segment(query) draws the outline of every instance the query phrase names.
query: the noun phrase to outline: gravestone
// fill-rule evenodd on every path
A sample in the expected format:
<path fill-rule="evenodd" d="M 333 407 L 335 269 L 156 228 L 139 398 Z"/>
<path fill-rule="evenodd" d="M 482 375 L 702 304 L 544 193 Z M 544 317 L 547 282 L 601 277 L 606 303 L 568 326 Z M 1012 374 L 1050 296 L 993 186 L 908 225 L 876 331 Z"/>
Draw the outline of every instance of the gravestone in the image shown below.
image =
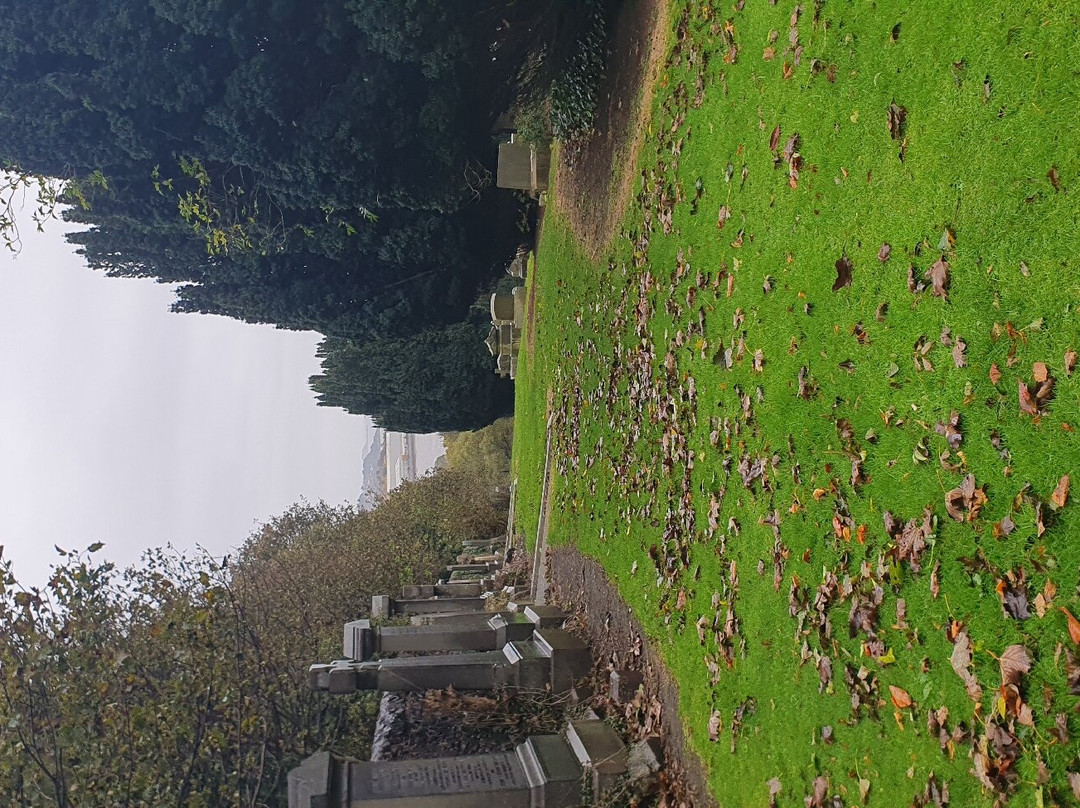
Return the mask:
<path fill-rule="evenodd" d="M 496 292 L 491 294 L 490 305 L 491 320 L 493 324 L 500 325 L 507 323 L 513 323 L 514 319 L 514 296 L 510 293 L 500 293 Z"/>
<path fill-rule="evenodd" d="M 439 690 L 451 687 L 460 690 L 488 690 L 499 687 L 545 690 L 558 694 L 566 693 L 591 670 L 591 655 L 586 644 L 576 637 L 558 629 L 541 629 L 537 625 L 530 640 L 507 641 L 501 650 L 404 657 L 368 661 L 336 660 L 329 664 L 316 664 L 309 667 L 309 687 L 335 694 L 345 694 L 363 690 Z M 370 653 L 368 639 L 353 640 L 361 653 Z"/>
<path fill-rule="evenodd" d="M 399 761 L 358 761 L 322 752 L 310 756 L 288 774 L 288 808 L 474 808 L 481 805 L 485 808 L 566 808 L 582 804 L 582 767 L 566 740 L 558 735 L 532 736 L 513 751 L 443 758 Z"/>
<path fill-rule="evenodd" d="M 507 642 L 528 640 L 532 636 L 535 626 L 526 616 L 510 613 L 473 613 L 456 625 L 384 626 L 372 627 L 370 620 L 352 621 L 344 625 L 343 657 L 348 660 L 361 661 L 390 654 L 457 651 L 491 651 L 501 649 Z"/>
<path fill-rule="evenodd" d="M 371 614 L 372 619 L 385 619 L 423 614 L 462 612 L 482 612 L 486 610 L 487 600 L 481 597 L 442 597 L 398 600 L 386 595 L 376 595 L 372 597 Z"/>
<path fill-rule="evenodd" d="M 402 600 L 408 600 L 437 597 L 476 597 L 488 590 L 490 582 L 485 579 L 481 580 L 462 581 L 434 584 L 406 585 L 402 586 Z"/>

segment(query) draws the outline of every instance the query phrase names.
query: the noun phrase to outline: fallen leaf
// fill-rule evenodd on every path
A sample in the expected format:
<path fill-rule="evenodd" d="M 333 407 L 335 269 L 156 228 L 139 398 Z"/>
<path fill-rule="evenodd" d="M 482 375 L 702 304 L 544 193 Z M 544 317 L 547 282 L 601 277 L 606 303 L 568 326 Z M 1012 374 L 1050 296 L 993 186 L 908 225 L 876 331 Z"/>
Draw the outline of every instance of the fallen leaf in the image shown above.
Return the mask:
<path fill-rule="evenodd" d="M 836 262 L 835 266 L 837 273 L 837 278 L 832 287 L 834 292 L 852 283 L 852 272 L 853 266 L 851 261 L 845 254 Z"/>
<path fill-rule="evenodd" d="M 728 219 L 732 218 L 730 208 L 726 205 L 722 205 L 719 209 L 717 224 L 717 229 L 723 229 Z"/>
<path fill-rule="evenodd" d="M 907 691 L 889 684 L 890 693 L 892 702 L 897 709 L 904 709 L 913 705 L 912 699 Z"/>
<path fill-rule="evenodd" d="M 1026 674 L 1030 671 L 1031 661 L 1026 648 L 1022 645 L 1016 644 L 1008 646 L 998 658 L 1003 685 L 1018 685 L 1022 675 Z"/>
<path fill-rule="evenodd" d="M 781 128 L 778 123 L 772 131 L 769 143 L 769 150 L 774 152 L 778 149 L 781 132 Z"/>
<path fill-rule="evenodd" d="M 770 808 L 776 808 L 777 803 L 776 796 L 781 792 L 782 788 L 781 780 L 773 776 L 766 784 L 769 790 L 770 804 L 769 802 Z"/>
<path fill-rule="evenodd" d="M 1067 772 L 1066 774 L 1069 785 L 1075 797 L 1080 801 L 1080 773 L 1074 772 Z"/>
<path fill-rule="evenodd" d="M 1038 415 L 1038 407 L 1026 383 L 1021 378 L 1018 382 L 1018 389 L 1019 409 L 1022 414 L 1034 415 Z"/>
<path fill-rule="evenodd" d="M 967 365 L 966 352 L 967 345 L 958 334 L 953 348 L 952 355 L 954 362 L 956 368 L 962 368 Z"/>
<path fill-rule="evenodd" d="M 1035 362 L 1032 369 L 1034 380 L 1038 383 L 1045 382 L 1049 375 L 1047 367 L 1044 362 Z"/>
<path fill-rule="evenodd" d="M 969 697 L 974 701 L 979 702 L 982 697 L 982 689 L 977 680 L 970 669 L 973 659 L 971 641 L 965 631 L 961 630 L 956 636 L 950 661 L 954 670 L 963 681 Z"/>
<path fill-rule="evenodd" d="M 895 103 L 895 101 L 889 104 L 887 119 L 888 130 L 893 140 L 900 140 L 906 127 L 906 118 L 907 112 L 906 108 Z"/>
<path fill-rule="evenodd" d="M 1074 644 L 1080 644 L 1080 621 L 1078 621 L 1066 607 L 1059 607 L 1062 612 L 1066 615 L 1068 623 L 1068 628 L 1069 634 Z"/>
<path fill-rule="evenodd" d="M 1068 473 L 1060 478 L 1059 482 L 1051 496 L 1051 502 L 1058 508 L 1064 508 L 1069 493 L 1070 479 Z"/>
<path fill-rule="evenodd" d="M 947 299 L 947 294 L 950 281 L 949 270 L 949 264 L 942 256 L 926 271 L 925 276 L 931 283 L 933 288 L 933 294 L 943 299 Z"/>
<path fill-rule="evenodd" d="M 1064 356 L 1064 368 L 1067 376 L 1071 376 L 1077 364 L 1079 358 L 1077 352 L 1072 349 L 1068 349 Z"/>
<path fill-rule="evenodd" d="M 891 253 L 891 245 L 887 243 L 883 243 L 879 251 L 878 258 L 883 264 L 889 260 Z"/>
<path fill-rule="evenodd" d="M 708 722 L 708 732 L 710 741 L 715 742 L 719 741 L 719 736 L 722 729 L 722 718 L 719 710 L 714 710 Z"/>
<path fill-rule="evenodd" d="M 989 373 L 989 377 L 992 383 L 996 385 L 1000 380 L 1002 376 L 1001 372 L 996 363 L 992 363 Z"/>
<path fill-rule="evenodd" d="M 1059 173 L 1056 165 L 1052 165 L 1048 171 L 1047 176 L 1051 184 L 1055 191 L 1061 191 L 1061 185 Z"/>

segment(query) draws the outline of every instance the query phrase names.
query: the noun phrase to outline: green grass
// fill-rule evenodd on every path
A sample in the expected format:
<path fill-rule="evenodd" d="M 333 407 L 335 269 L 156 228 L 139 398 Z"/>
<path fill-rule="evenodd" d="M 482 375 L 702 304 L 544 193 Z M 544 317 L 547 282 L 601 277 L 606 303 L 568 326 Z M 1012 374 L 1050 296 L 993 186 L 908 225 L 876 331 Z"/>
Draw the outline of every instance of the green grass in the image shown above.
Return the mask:
<path fill-rule="evenodd" d="M 589 263 L 556 209 L 547 213 L 537 267 L 537 344 L 518 377 L 515 448 L 521 530 L 535 537 L 549 389 L 554 409 L 556 482 L 550 541 L 574 544 L 603 563 L 678 679 L 688 740 L 709 767 L 715 797 L 724 806 L 767 805 L 769 778 L 780 778 L 779 806 L 799 806 L 820 774 L 845 804 L 861 804 L 858 778 L 870 780 L 869 805 L 909 805 L 932 773 L 949 784 L 953 806 L 993 804 L 972 773 L 970 733 L 949 758 L 926 730 L 927 712 L 947 705 L 950 720 L 982 736 L 1000 681 L 995 656 L 1012 643 L 1024 643 L 1035 662 L 1020 687 L 1035 716 L 1035 728 L 1013 725 L 1020 749 L 1009 805 L 1072 804 L 1065 772 L 1080 770 L 1079 745 L 1051 735 L 1058 713 L 1080 734 L 1058 643 L 1072 647 L 1060 606 L 1079 612 L 1080 508 L 1071 500 L 1059 511 L 1048 504 L 1060 477 L 1080 467 L 1080 377 L 1065 372 L 1065 352 L 1080 347 L 1080 273 L 1077 268 L 1080 89 L 1074 56 L 1080 52 L 1080 21 L 1068 6 L 1044 3 L 824 3 L 817 21 L 808 3 L 798 23 L 801 63 L 783 79 L 792 2 L 750 2 L 731 18 L 739 58 L 726 64 L 723 28 L 731 7 L 675 4 L 670 27 L 687 30 L 662 76 L 640 167 L 648 178 L 607 263 Z M 885 665 L 862 653 L 867 636 L 848 637 L 849 598 L 830 602 L 831 639 L 789 617 L 788 595 L 794 579 L 811 602 L 825 572 L 856 577 L 864 560 L 885 592 L 875 633 L 896 660 Z M 918 572 L 896 557 L 896 543 L 883 530 L 884 510 L 905 521 L 928 507 L 935 513 L 934 535 Z M 1023 571 L 1032 601 L 1049 578 L 1059 592 L 1046 616 L 1017 621 L 1005 615 L 995 589 L 999 579 Z M 646 293 L 649 395 L 641 414 L 631 406 L 628 358 L 643 346 L 633 324 L 644 272 L 654 280 Z M 950 664 L 949 620 L 962 621 L 975 645 L 975 672 L 985 692 L 979 714 Z M 907 288 L 909 263 L 919 278 L 942 253 L 936 248 L 946 228 L 956 239 L 944 253 L 952 272 L 947 299 Z M 970 471 L 989 501 L 971 523 L 950 520 L 943 497 Z M 1045 362 L 1057 383 L 1038 420 L 1019 412 L 1017 380 L 1032 381 L 1034 362 Z M 716 592 L 721 629 L 730 606 L 739 620 L 732 666 L 725 664 L 711 626 L 703 648 L 694 623 L 713 614 Z M 878 679 L 874 718 L 865 707 L 854 719 L 844 664 Z M 933 426 L 955 410 L 960 414 L 962 471 L 948 471 L 937 459 L 948 446 Z M 786 164 L 774 169 L 769 134 L 781 126 L 780 149 L 795 131 L 803 161 L 796 188 L 789 187 Z M 767 458 L 769 487 L 747 489 L 736 471 L 741 459 Z M 800 665 L 802 644 L 833 661 L 834 685 L 822 694 L 815 660 Z M 886 124 L 891 101 L 907 109 L 903 157 Z M 779 591 L 774 591 L 774 535 L 761 518 L 778 511 L 783 562 Z M 729 370 L 712 360 L 745 332 L 746 355 Z M 945 328 L 966 342 L 966 366 L 959 368 L 939 338 Z M 906 689 L 916 704 L 895 721 L 888 686 Z M 834 292 L 835 263 L 846 254 L 853 265 L 853 283 Z M 755 704 L 731 752 L 733 712 L 751 697 Z M 912 354 L 920 337 L 931 343 L 932 371 L 916 369 Z M 741 430 L 728 445 L 709 436 L 726 419 Z M 817 389 L 809 399 L 798 396 L 798 376 L 805 366 Z M 657 222 L 666 199 L 676 198 L 669 236 Z M 834 513 L 847 507 L 851 539 L 833 530 Z M 851 486 L 851 457 L 862 454 L 865 484 Z M 715 709 L 724 722 L 718 743 L 708 740 L 708 722 Z M 909 629 L 895 629 L 897 598 L 906 600 Z M 708 529 L 709 503 L 723 491 L 716 531 Z M 992 526 L 1010 514 L 1016 531 L 997 539 Z M 634 250 L 647 215 L 653 223 L 647 248 Z M 762 59 L 772 29 L 778 32 L 775 61 Z M 1047 531 L 1037 536 L 1035 500 L 1043 503 Z M 932 597 L 929 573 L 939 562 L 941 593 Z M 920 441 L 929 449 L 929 462 L 913 462 Z M 721 204 L 732 212 L 723 230 L 716 226 Z M 1051 781 L 1038 784 L 1037 762 L 1047 765 Z M 746 418 L 737 390 L 750 394 L 751 414 Z M 700 73 L 705 102 L 691 106 Z M 691 503 L 694 520 L 678 519 L 683 501 Z M 823 726 L 832 726 L 836 743 L 820 742 Z M 765 365 L 756 373 L 750 357 L 760 348 Z M 847 420 L 853 437 L 841 439 L 837 422 Z M 893 249 L 885 264 L 876 257 L 883 242 Z M 674 416 L 658 423 L 657 414 L 672 402 Z"/>

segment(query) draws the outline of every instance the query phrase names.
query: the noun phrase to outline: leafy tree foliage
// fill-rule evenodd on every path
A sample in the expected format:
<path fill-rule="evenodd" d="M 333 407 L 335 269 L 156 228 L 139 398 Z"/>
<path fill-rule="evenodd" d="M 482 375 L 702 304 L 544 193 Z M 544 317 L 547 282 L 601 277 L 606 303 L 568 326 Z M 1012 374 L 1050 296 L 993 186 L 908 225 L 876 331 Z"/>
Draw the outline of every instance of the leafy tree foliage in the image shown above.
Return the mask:
<path fill-rule="evenodd" d="M 322 405 L 342 407 L 350 412 L 371 414 L 379 426 L 395 431 L 424 432 L 478 428 L 511 411 L 513 402 L 512 384 L 494 373 L 493 360 L 482 341 L 490 325 L 466 321 L 404 339 L 349 340 L 327 339 L 320 344 L 318 352 L 324 373 L 311 377 L 311 384 Z"/>
<path fill-rule="evenodd" d="M 339 656 L 341 623 L 367 614 L 372 594 L 391 592 L 402 584 L 431 579 L 464 538 L 494 535 L 504 518 L 479 495 L 483 487 L 470 475 L 444 471 L 393 492 L 372 512 L 300 503 L 258 529 L 229 564 L 157 550 L 148 552 L 141 567 L 120 571 L 98 558 L 99 543 L 84 553 L 65 553 L 44 589 L 21 588 L 8 562 L 0 562 L 0 792 L 8 805 L 26 808 L 125 808 L 139 806 L 285 806 L 287 770 L 316 749 L 331 748 L 361 757 L 367 755 L 375 697 L 333 698 L 306 688 L 306 666 Z"/>
<path fill-rule="evenodd" d="M 508 486 L 511 481 L 511 462 L 514 421 L 512 417 L 504 417 L 483 428 L 472 431 L 443 433 L 449 469 L 477 474 L 492 489 L 497 486 Z"/>
<path fill-rule="evenodd" d="M 396 351 L 402 341 L 433 339 L 446 351 L 462 333 L 452 332 L 519 239 L 510 195 L 476 184 L 497 157 L 490 126 L 506 107 L 525 55 L 584 14 L 581 2 L 434 0 L 169 0 L 11 0 L 0 36 L 0 125 L 0 164 L 29 177 L 84 178 L 67 186 L 67 201 L 78 202 L 64 216 L 89 228 L 71 235 L 92 266 L 115 276 L 142 276 L 179 284 L 176 311 L 223 315 L 293 329 L 314 329 L 333 339 Z M 456 362 L 458 373 L 470 372 L 480 398 L 469 396 L 470 384 L 440 386 L 460 397 L 446 406 L 458 420 L 436 411 L 443 403 L 427 397 L 427 411 L 376 412 L 399 423 L 435 422 L 466 429 L 498 414 L 488 368 L 480 369 L 471 346 Z M 348 398 L 352 410 L 365 398 Z"/>

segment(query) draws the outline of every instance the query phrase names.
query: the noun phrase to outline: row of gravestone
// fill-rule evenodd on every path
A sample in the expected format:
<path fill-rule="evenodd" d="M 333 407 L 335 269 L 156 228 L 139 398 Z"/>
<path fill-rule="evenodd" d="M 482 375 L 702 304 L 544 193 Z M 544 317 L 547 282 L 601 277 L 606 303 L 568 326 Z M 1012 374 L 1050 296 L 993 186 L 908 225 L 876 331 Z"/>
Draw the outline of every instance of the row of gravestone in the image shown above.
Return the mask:
<path fill-rule="evenodd" d="M 481 590 L 443 589 L 454 584 L 453 574 L 470 565 L 468 572 L 488 575 L 497 571 L 501 558 L 484 559 L 480 549 L 499 556 L 495 547 L 472 547 L 447 571 L 446 580 L 428 587 L 404 587 L 400 601 L 377 595 L 373 600 L 372 617 L 411 617 L 417 624 L 402 626 L 373 625 L 371 620 L 354 620 L 344 626 L 343 659 L 309 667 L 309 686 L 340 696 L 358 691 L 490 690 L 500 688 L 568 693 L 593 667 L 588 645 L 563 628 L 567 616 L 554 606 L 509 604 L 503 612 L 487 612 L 483 588 L 492 584 L 489 577 L 471 583 Z M 534 735 L 510 752 L 408 761 L 357 761 L 322 752 L 308 758 L 288 775 L 289 808 L 470 808 L 482 800 L 488 808 L 568 808 L 600 800 L 625 779 L 629 768 L 646 779 L 659 769 L 659 748 L 655 743 L 639 744 L 629 751 L 613 728 L 591 713 L 569 722 L 563 735 Z"/>

